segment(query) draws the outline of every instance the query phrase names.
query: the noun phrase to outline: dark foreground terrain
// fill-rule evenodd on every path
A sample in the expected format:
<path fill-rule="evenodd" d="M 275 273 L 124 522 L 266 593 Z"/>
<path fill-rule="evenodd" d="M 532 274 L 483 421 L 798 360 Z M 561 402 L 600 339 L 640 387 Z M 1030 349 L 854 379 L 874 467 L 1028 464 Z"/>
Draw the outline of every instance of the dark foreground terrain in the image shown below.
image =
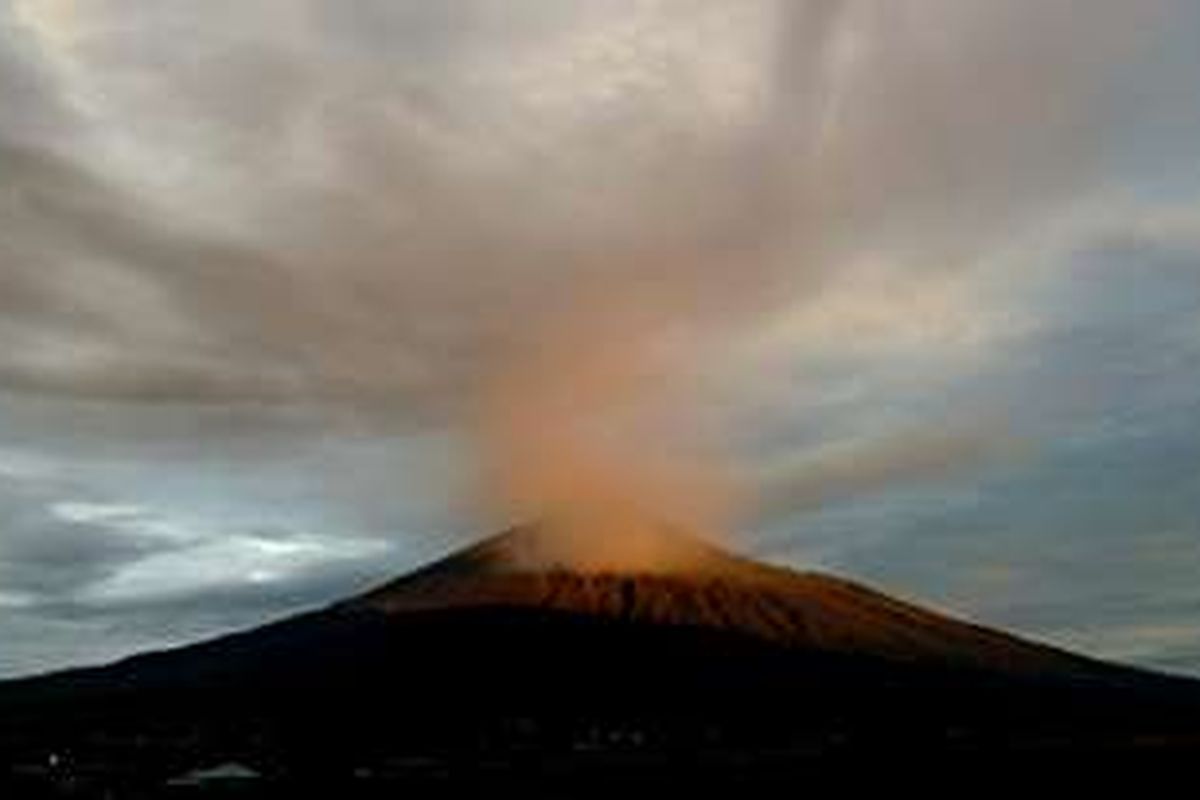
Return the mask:
<path fill-rule="evenodd" d="M 664 793 L 746 786 L 833 789 L 882 781 L 899 787 L 968 780 L 975 789 L 1051 775 L 1076 784 L 1116 771 L 1147 784 L 1200 766 L 1200 684 L 1078 657 L 935 614 L 839 579 L 769 567 L 685 539 L 671 540 L 686 567 L 591 572 L 529 555 L 537 546 L 537 529 L 519 529 L 349 601 L 258 629 L 170 652 L 143 655 L 114 665 L 0 684 L 0 797 L 345 796 L 426 796 L 456 793 L 561 797 Z"/>

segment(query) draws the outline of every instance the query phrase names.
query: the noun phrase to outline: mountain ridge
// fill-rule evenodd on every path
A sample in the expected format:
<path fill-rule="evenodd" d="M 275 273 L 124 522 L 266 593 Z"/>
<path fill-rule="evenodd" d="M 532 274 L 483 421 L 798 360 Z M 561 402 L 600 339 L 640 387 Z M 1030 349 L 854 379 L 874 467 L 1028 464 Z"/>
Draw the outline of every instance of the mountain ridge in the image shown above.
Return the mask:
<path fill-rule="evenodd" d="M 478 606 L 551 609 L 654 624 L 690 625 L 735 631 L 781 645 L 850 653 L 867 649 L 875 656 L 902 661 L 922 659 L 1031 673 L 1049 670 L 1111 674 L 1111 664 L 930 610 L 847 579 L 812 571 L 800 571 L 738 556 L 700 538 L 667 530 L 671 548 L 685 553 L 674 568 L 581 570 L 530 555 L 539 548 L 537 528 L 517 527 L 334 605 L 333 609 L 370 609 L 391 613 Z"/>

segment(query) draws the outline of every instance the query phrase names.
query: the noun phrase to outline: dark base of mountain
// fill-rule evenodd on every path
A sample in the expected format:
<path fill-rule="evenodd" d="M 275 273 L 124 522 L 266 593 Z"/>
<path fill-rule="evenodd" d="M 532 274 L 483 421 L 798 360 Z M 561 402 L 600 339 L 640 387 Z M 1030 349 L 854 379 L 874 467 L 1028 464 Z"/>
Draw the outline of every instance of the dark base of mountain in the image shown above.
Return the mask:
<path fill-rule="evenodd" d="M 625 787 L 690 789 L 783 780 L 808 787 L 839 786 L 891 776 L 902 783 L 927 773 L 945 777 L 959 770 L 999 776 L 1029 772 L 1096 775 L 1098 769 L 1156 772 L 1190 768 L 1200 755 L 1200 694 L 1195 683 L 1117 667 L 1018 675 L 776 645 L 735 631 L 652 624 L 559 611 L 524 608 L 473 608 L 390 614 L 360 610 L 327 610 L 182 650 L 133 658 L 114 666 L 4 684 L 0 689 L 0 796 L 151 797 L 234 791 L 246 796 L 395 796 L 404 788 L 419 796 L 472 789 L 540 796 L 596 796 Z M 206 788 L 172 786 L 171 779 L 196 767 L 229 762 L 251 766 L 259 778 Z"/>

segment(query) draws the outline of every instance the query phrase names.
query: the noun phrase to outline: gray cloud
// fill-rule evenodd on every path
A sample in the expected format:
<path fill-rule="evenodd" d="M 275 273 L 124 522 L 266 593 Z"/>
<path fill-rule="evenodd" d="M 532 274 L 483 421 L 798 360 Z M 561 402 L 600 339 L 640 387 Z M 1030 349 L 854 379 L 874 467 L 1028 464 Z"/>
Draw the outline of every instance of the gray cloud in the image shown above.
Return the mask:
<path fill-rule="evenodd" d="M 81 592 L 130 563 L 171 545 L 112 524 L 120 520 L 97 519 L 87 520 L 67 518 L 54 513 L 54 493 L 44 486 L 25 481 L 5 480 L 0 486 L 0 521 L 4 531 L 3 548 L 0 552 L 0 588 L 11 601 L 22 606 L 54 600 L 72 600 Z"/>
<path fill-rule="evenodd" d="M 174 646 L 262 623 L 267 620 L 314 608 L 368 588 L 392 576 L 397 569 L 410 563 L 405 557 L 382 557 L 377 552 L 368 558 L 339 560 L 308 566 L 285 580 L 261 583 L 245 582 L 162 597 L 142 597 L 119 603 L 83 603 L 48 597 L 28 606 L 0 607 L 5 646 L 0 653 L 0 676 L 31 673 L 75 665 L 104 663 L 143 650 Z"/>
<path fill-rule="evenodd" d="M 1000 12 L 986 4 L 929 3 L 898 9 L 857 2 L 676 6 L 629 3 L 620 14 L 537 3 L 514 15 L 483 1 L 440 11 L 425 3 L 264 7 L 226 26 L 232 8 L 168 5 L 130 25 L 110 26 L 106 5 L 73 6 L 72 35 L 59 38 L 34 25 L 24 48 L 49 50 L 59 91 L 84 109 L 62 125 L 95 128 L 116 156 L 93 144 L 63 155 L 10 146 L 0 157 L 17 199 L 2 210 L 8 239 L 5 325 L 11 340 L 0 374 L 8 388 L 99 398 L 162 401 L 329 399 L 394 415 L 446 407 L 480 380 L 524 321 L 610 288 L 672 298 L 693 330 L 778 306 L 857 249 L 894 245 L 936 259 L 967 259 L 1022 219 L 1037 218 L 1093 175 L 1120 99 L 1105 92 L 1136 27 L 1154 15 L 1118 2 L 1099 3 L 1081 20 L 1067 4 L 1019 4 Z"/>
<path fill-rule="evenodd" d="M 12 345 L 0 359 L 0 384 L 10 391 L 121 404 L 304 406 L 384 429 L 445 425 L 477 431 L 473 418 L 504 374 L 540 360 L 548 342 L 568 339 L 578 362 L 670 346 L 673 372 L 713 371 L 715 349 L 799 304 L 815 305 L 855 262 L 887 252 L 912 284 L 940 280 L 1108 176 L 1104 168 L 1122 98 L 1107 88 L 1146 60 L 1159 11 L 1106 0 L 1081 19 L 1065 4 L 927 4 L 899 9 L 869 2 L 627 4 L 619 10 L 537 3 L 517 13 L 489 1 L 439 11 L 426 3 L 298 6 L 168 5 L 118 26 L 107 4 L 58 6 L 27 0 L 15 18 L 76 143 L 69 151 L 12 144 L 0 154 L 14 190 L 0 217 L 10 231 L 0 328 Z M 580 342 L 580 317 L 610 306 L 622 320 L 630 305 L 654 311 L 632 332 Z M 531 379 L 527 404 L 548 387 Z"/>
<path fill-rule="evenodd" d="M 363 2 L 148 2 L 133 15 L 119 3 L 22 0 L 0 10 L 0 446 L 36 454 L 78 483 L 0 491 L 0 591 L 34 597 L 49 631 L 119 630 L 127 648 L 146 644 L 152 628 L 209 631 L 344 590 L 367 565 L 333 556 L 296 565 L 275 584 L 246 581 L 258 562 L 233 567 L 219 590 L 182 586 L 179 597 L 134 592 L 117 605 L 89 606 L 78 599 L 114 578 L 170 581 L 183 559 L 211 560 L 218 544 L 276 529 L 330 545 L 409 532 L 388 556 L 403 567 L 475 521 L 438 487 L 470 483 L 462 439 L 497 373 L 551 356 L 568 363 L 661 345 L 693 394 L 661 429 L 694 415 L 734 439 L 735 460 L 764 485 L 763 525 L 809 514 L 789 541 L 846 556 L 836 563 L 888 580 L 939 583 L 912 565 L 960 545 L 874 515 L 872 501 L 937 530 L 970 529 L 996 553 L 1019 542 L 1033 554 L 1050 552 L 1015 529 L 1048 531 L 988 477 L 1027 464 L 1006 460 L 1015 441 L 1039 441 L 1035 462 L 1072 437 L 1144 430 L 1143 462 L 1162 461 L 1188 391 L 1193 251 L 1131 237 L 1060 246 L 1092 209 L 1137 192 L 1192 197 L 1178 164 L 1196 155 L 1194 12 L 1184 0 L 838 2 Z M 139 526 L 61 520 L 47 509 L 78 499 L 154 508 Z M 656 310 L 650 322 L 596 341 L 577 341 L 580 313 L 607 306 Z M 186 545 L 144 533 L 156 514 L 214 531 Z M 951 493 L 943 528 L 913 497 Z M 32 611 L 0 610 L 10 631 L 31 631 Z M 838 513 L 876 530 L 863 541 L 837 526 Z M 1071 530 L 1092 520 L 1077 504 L 1056 511 Z M 981 550 L 954 562 L 975 575 Z M 998 499 L 972 506 L 981 484 Z M 1152 491 L 1131 478 L 1124 493 Z"/>
<path fill-rule="evenodd" d="M 908 467 L 872 492 L 858 492 L 853 457 L 837 460 L 834 489 L 844 489 L 842 499 L 772 523 L 758 540 L 761 551 L 866 577 L 886 587 L 1057 643 L 1158 668 L 1195 672 L 1197 591 L 1200 445 L 1194 423 L 1200 389 L 1200 338 L 1197 327 L 1200 251 L 1181 237 L 1157 238 L 1128 232 L 1141 226 L 1128 221 L 1075 247 L 1065 269 L 1027 301 L 1043 324 L 1008 343 L 984 372 L 959 379 L 950 390 L 959 405 L 974 408 L 997 402 L 1009 410 L 1007 432 L 1017 441 L 1019 458 L 956 462 L 941 479 L 914 482 Z M 827 470 L 799 475 L 824 486 Z M 888 402 L 923 405 L 902 395 Z"/>
<path fill-rule="evenodd" d="M 891 488 L 934 481 L 978 465 L 1016 457 L 1030 445 L 1005 435 L 1002 431 L 980 426 L 975 429 L 955 430 L 948 424 L 943 430 L 901 433 L 885 439 L 845 443 L 812 449 L 798 462 L 772 465 L 756 480 L 760 488 L 758 510 L 766 518 L 819 509 L 847 498 Z"/>
<path fill-rule="evenodd" d="M 356 538 L 343 532 L 322 536 L 293 529 L 256 527 L 243 519 L 231 529 L 222 529 L 218 521 L 165 514 L 151 507 L 100 500 L 96 491 L 66 478 L 44 473 L 27 463 L 24 470 L 7 458 L 0 479 L 0 631 L 6 645 L 0 653 L 0 675 L 77 663 L 109 660 L 143 648 L 177 644 L 328 602 L 379 581 L 414 563 L 413 543 Z"/>

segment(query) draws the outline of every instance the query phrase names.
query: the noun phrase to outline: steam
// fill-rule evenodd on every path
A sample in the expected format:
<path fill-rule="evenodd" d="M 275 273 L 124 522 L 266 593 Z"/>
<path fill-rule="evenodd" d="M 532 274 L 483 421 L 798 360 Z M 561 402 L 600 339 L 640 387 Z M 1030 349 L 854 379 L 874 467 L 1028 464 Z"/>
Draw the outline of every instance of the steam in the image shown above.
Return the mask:
<path fill-rule="evenodd" d="M 606 269 L 604 291 L 569 299 L 503 363 L 480 436 L 494 490 L 519 514 L 548 515 L 577 548 L 620 549 L 619 534 L 662 516 L 697 530 L 720 531 L 748 505 L 756 516 L 816 508 L 828 499 L 941 477 L 960 467 L 1011 456 L 1020 446 L 990 423 L 972 431 L 920 431 L 803 456 L 798 463 L 753 468 L 736 476 L 708 462 L 724 443 L 687 425 L 695 399 L 682 386 L 728 338 L 795 304 L 819 303 L 820 289 L 863 252 L 911 250 L 936 263 L 909 269 L 908 281 L 919 283 L 968 266 L 1004 237 L 1087 188 L 1108 144 L 1103 120 L 1111 110 L 1102 90 L 1115 53 L 1128 54 L 1138 37 L 1125 33 L 1154 15 L 1106 2 L 1085 23 L 1059 4 L 1004 12 L 977 4 L 816 2 L 774 6 L 772 57 L 763 64 L 763 103 L 717 151 L 727 162 L 701 172 L 720 200 L 686 228 L 694 238 L 650 264 L 639 258 Z"/>
<path fill-rule="evenodd" d="M 575 563 L 653 566 L 676 551 L 660 551 L 655 533 L 669 527 L 715 535 L 733 507 L 732 483 L 718 472 L 713 461 L 715 442 L 705 442 L 695 429 L 687 382 L 674 362 L 691 344 L 669 340 L 670 308 L 665 302 L 645 307 L 626 299 L 610 305 L 593 301 L 531 330 L 509 363 L 502 359 L 482 394 L 476 435 L 483 461 L 483 491 L 488 504 L 519 520 L 535 520 L 555 533 L 557 556 Z"/>
<path fill-rule="evenodd" d="M 803 313 L 865 256 L 886 253 L 916 292 L 1064 212 L 1101 182 L 1123 133 L 1115 87 L 1153 35 L 1160 3 L 1058 0 L 839 0 L 670 3 L 314 3 L 308 11 L 249 14 L 241 2 L 190 5 L 112 26 L 105 3 L 72 6 L 69 37 L 27 0 L 27 36 L 40 54 L 38 79 L 55 89 L 75 150 L 40 150 L 16 124 L 5 124 L 0 160 L 23 202 L 0 201 L 6 231 L 0 321 L 9 346 L 0 357 L 0 387 L 119 404 L 253 404 L 320 408 L 329 422 L 391 430 L 419 425 L 468 432 L 479 461 L 480 504 L 495 516 L 550 516 L 576 541 L 601 541 L 609 530 L 659 515 L 693 529 L 720 530 L 746 497 L 723 431 L 703 430 L 710 384 L 737 342 L 782 314 Z M 987 450 L 943 441 L 933 460 L 900 456 L 918 437 L 879 444 L 885 456 L 857 455 L 865 490 Z M 800 486 L 802 506 L 824 492 Z M 63 152 L 88 152 L 86 169 Z"/>

